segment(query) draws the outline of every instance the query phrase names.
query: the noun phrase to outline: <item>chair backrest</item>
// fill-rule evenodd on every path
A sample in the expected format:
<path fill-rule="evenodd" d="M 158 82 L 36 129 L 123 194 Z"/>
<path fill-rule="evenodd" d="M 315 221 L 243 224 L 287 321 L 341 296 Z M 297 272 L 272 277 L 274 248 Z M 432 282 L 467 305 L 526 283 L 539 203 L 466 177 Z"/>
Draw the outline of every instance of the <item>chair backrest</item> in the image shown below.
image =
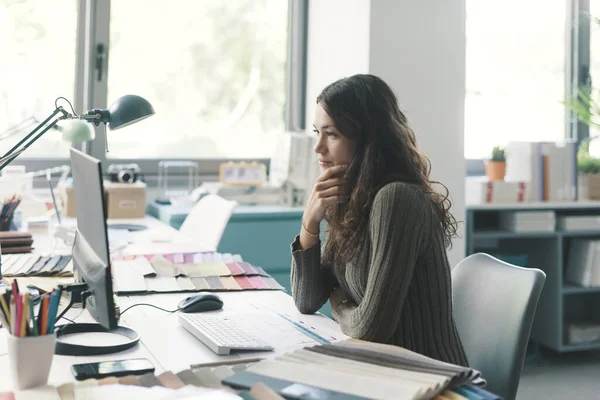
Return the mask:
<path fill-rule="evenodd" d="M 546 277 L 543 271 L 533 268 L 523 268 L 504 262 L 484 253 L 478 253 L 469 256 L 456 265 L 452 272 L 453 304 L 456 323 L 470 366 L 480 371 L 488 383 L 487 389 L 507 400 L 515 399 L 528 341 L 537 305 Z"/>
<path fill-rule="evenodd" d="M 181 233 L 195 241 L 203 250 L 212 251 L 216 251 L 226 226 L 237 203 L 234 201 L 229 201 L 217 195 L 209 194 L 203 197 L 195 204 L 179 229 Z"/>

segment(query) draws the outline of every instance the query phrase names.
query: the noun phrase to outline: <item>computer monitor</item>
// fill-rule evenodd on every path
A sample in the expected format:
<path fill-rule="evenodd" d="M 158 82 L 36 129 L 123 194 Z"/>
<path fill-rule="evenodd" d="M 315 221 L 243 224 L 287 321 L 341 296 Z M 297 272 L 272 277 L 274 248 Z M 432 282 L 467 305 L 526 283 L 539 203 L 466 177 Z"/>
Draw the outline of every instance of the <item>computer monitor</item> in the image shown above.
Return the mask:
<path fill-rule="evenodd" d="M 103 183 L 102 169 L 100 161 L 75 149 L 71 149 L 71 168 L 73 177 L 77 223 L 76 235 L 72 251 L 75 280 L 74 284 L 61 287 L 64 291 L 73 293 L 70 304 L 57 318 L 61 318 L 75 302 L 81 302 L 99 324 L 78 323 L 61 325 L 57 331 L 56 354 L 76 356 L 110 354 L 131 348 L 139 344 L 140 336 L 136 331 L 126 327 L 118 326 L 119 319 L 114 299 L 107 228 L 107 214 Z M 126 337 L 128 341 L 115 344 L 85 345 L 72 343 L 61 340 L 69 335 L 90 332 L 114 333 Z"/>
<path fill-rule="evenodd" d="M 73 261 L 75 280 L 87 284 L 88 295 L 85 306 L 96 321 L 108 330 L 113 330 L 117 328 L 118 322 L 115 307 L 112 284 L 109 247 L 106 221 L 107 215 L 103 184 L 102 166 L 100 161 L 82 152 L 72 148 L 70 153 L 73 181 L 77 222 L 77 227 L 73 251 Z"/>

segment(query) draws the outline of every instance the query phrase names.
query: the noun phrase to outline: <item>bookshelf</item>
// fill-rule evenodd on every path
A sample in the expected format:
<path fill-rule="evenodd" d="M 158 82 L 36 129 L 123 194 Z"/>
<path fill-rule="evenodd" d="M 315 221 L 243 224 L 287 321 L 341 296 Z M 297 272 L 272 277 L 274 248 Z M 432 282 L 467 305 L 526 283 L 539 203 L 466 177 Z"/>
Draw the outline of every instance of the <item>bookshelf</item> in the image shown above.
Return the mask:
<path fill-rule="evenodd" d="M 513 232 L 501 229 L 500 217 L 503 212 L 514 211 L 553 211 L 557 219 L 561 216 L 600 216 L 600 202 L 584 201 L 578 202 L 527 203 L 519 204 L 490 204 L 467 206 L 466 221 L 466 255 L 481 252 L 488 253 L 513 264 L 541 269 L 546 273 L 547 279 L 539 301 L 531 335 L 534 342 L 559 352 L 600 350 L 600 342 L 569 343 L 567 329 L 570 323 L 589 323 L 600 324 L 600 287 L 579 287 L 564 280 L 570 241 L 576 238 L 600 239 L 600 223 L 596 229 L 581 231 L 529 232 Z"/>

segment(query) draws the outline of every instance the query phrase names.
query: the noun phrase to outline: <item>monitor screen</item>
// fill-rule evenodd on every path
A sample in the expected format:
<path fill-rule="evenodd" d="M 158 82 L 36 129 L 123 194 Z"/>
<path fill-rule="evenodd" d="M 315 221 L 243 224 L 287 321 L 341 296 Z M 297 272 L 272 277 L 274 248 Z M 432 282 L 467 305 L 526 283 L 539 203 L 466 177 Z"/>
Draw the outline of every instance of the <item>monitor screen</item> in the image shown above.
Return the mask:
<path fill-rule="evenodd" d="M 111 330 L 115 329 L 118 323 L 113 296 L 109 249 L 106 220 L 107 216 L 103 182 L 101 162 L 94 158 L 78 150 L 71 148 L 70 154 L 75 198 L 75 205 L 77 221 L 77 230 L 73 250 L 73 260 L 75 279 L 80 282 L 85 282 L 91 295 L 87 298 L 85 306 L 98 323 Z"/>

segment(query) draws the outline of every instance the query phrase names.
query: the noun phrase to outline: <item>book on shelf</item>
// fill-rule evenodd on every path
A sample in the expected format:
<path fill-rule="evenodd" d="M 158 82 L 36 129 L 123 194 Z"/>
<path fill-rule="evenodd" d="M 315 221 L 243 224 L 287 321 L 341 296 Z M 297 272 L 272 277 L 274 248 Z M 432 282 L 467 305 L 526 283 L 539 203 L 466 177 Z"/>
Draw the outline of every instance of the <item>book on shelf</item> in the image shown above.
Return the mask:
<path fill-rule="evenodd" d="M 565 280 L 578 286 L 587 287 L 593 287 L 600 286 L 600 240 L 594 239 L 578 238 L 570 240 L 568 251 L 568 258 L 565 275 Z"/>
<path fill-rule="evenodd" d="M 554 211 L 505 211 L 500 214 L 499 224 L 501 229 L 512 232 L 554 232 L 555 230 L 556 219 Z"/>
<path fill-rule="evenodd" d="M 466 203 L 475 205 L 478 204 L 491 204 L 514 203 L 525 203 L 529 201 L 529 197 L 528 182 L 489 181 L 485 178 L 479 177 L 470 177 L 466 179 Z"/>
<path fill-rule="evenodd" d="M 517 141 L 509 142 L 505 148 L 506 160 L 506 181 L 528 182 L 528 197 L 530 201 L 575 201 L 577 197 L 577 164 L 576 160 L 577 142 L 568 138 L 557 142 L 521 142 Z"/>

